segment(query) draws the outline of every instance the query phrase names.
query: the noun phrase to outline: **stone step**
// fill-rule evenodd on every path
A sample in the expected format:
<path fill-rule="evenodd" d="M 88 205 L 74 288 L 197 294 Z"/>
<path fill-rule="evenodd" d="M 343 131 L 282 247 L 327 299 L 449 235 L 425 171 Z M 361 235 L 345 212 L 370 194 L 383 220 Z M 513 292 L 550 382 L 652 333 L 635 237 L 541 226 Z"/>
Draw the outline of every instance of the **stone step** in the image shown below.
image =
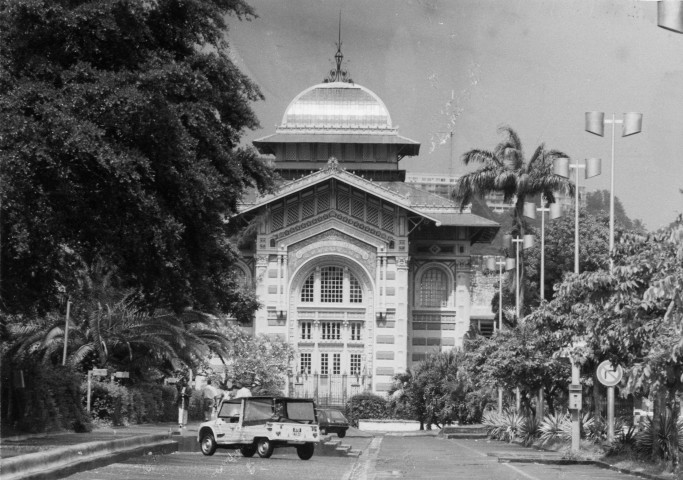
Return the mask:
<path fill-rule="evenodd" d="M 486 433 L 450 433 L 445 435 L 446 438 L 451 439 L 487 439 L 488 437 Z"/>
<path fill-rule="evenodd" d="M 316 444 L 316 454 L 324 456 L 360 456 L 360 451 L 354 451 L 350 445 L 342 444 L 341 440 L 333 440 L 328 436 L 322 438 L 320 443 Z"/>
<path fill-rule="evenodd" d="M 475 433 L 479 434 L 481 433 L 486 434 L 486 428 L 482 425 L 450 425 L 448 426 L 444 426 L 441 431 L 441 434 L 445 435 L 450 434 L 470 434 Z"/>

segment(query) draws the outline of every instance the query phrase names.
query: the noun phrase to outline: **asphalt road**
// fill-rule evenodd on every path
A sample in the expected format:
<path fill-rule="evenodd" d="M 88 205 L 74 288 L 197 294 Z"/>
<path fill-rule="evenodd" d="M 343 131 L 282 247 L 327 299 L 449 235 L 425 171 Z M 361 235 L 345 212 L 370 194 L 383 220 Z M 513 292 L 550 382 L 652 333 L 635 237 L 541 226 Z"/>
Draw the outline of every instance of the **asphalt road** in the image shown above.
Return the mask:
<path fill-rule="evenodd" d="M 139 479 L 196 480 L 220 479 L 307 480 L 321 479 L 330 480 L 428 479 L 505 480 L 589 479 L 593 480 L 634 479 L 635 477 L 589 465 L 550 465 L 527 463 L 500 463 L 491 453 L 506 451 L 504 443 L 467 440 L 448 440 L 436 437 L 408 437 L 378 436 L 373 439 L 359 458 L 316 456 L 307 461 L 299 460 L 294 449 L 278 449 L 270 459 L 244 458 L 237 452 L 220 450 L 212 457 L 186 452 L 167 455 L 145 455 L 132 458 L 127 461 L 70 476 L 69 479 L 95 480 L 135 480 Z"/>

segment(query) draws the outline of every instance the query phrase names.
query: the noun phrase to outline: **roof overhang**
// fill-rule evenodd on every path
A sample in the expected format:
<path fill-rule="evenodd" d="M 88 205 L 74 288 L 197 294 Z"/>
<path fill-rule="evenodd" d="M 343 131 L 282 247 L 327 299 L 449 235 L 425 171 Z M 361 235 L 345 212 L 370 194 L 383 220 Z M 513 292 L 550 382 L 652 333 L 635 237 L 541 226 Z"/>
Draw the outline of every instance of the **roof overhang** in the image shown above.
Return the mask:
<path fill-rule="evenodd" d="M 305 143 L 354 144 L 373 144 L 396 145 L 400 147 L 399 153 L 403 156 L 414 156 L 419 154 L 420 143 L 399 135 L 355 133 L 323 133 L 325 132 L 307 133 L 290 132 L 286 133 L 277 133 L 257 139 L 252 142 L 261 154 L 274 154 L 274 146 L 278 144 Z"/>

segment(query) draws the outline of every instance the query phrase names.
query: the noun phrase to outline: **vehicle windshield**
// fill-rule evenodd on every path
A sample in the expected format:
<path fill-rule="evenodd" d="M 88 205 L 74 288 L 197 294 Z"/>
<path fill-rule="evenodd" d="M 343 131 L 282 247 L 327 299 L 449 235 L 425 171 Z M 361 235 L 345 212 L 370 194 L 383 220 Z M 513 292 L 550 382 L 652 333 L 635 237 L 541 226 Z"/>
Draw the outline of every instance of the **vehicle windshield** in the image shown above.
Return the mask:
<path fill-rule="evenodd" d="M 218 414 L 218 418 L 235 417 L 240 416 L 241 406 L 241 402 L 236 403 L 232 403 L 224 402 L 221 406 L 221 408 Z"/>
<path fill-rule="evenodd" d="M 288 401 L 286 405 L 286 415 L 288 419 L 300 422 L 306 422 L 315 423 L 315 416 L 314 403 L 309 401 Z"/>

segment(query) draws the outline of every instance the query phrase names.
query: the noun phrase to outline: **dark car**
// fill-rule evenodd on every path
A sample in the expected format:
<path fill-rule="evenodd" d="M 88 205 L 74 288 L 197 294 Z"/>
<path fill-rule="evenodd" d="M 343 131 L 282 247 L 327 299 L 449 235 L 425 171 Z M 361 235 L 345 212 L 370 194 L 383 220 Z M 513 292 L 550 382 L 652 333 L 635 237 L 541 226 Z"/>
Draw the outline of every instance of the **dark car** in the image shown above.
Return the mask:
<path fill-rule="evenodd" d="M 328 433 L 336 433 L 339 438 L 344 438 L 349 427 L 349 423 L 345 416 L 340 411 L 333 409 L 326 409 L 322 408 L 317 410 L 317 415 L 320 434 L 324 435 Z"/>

